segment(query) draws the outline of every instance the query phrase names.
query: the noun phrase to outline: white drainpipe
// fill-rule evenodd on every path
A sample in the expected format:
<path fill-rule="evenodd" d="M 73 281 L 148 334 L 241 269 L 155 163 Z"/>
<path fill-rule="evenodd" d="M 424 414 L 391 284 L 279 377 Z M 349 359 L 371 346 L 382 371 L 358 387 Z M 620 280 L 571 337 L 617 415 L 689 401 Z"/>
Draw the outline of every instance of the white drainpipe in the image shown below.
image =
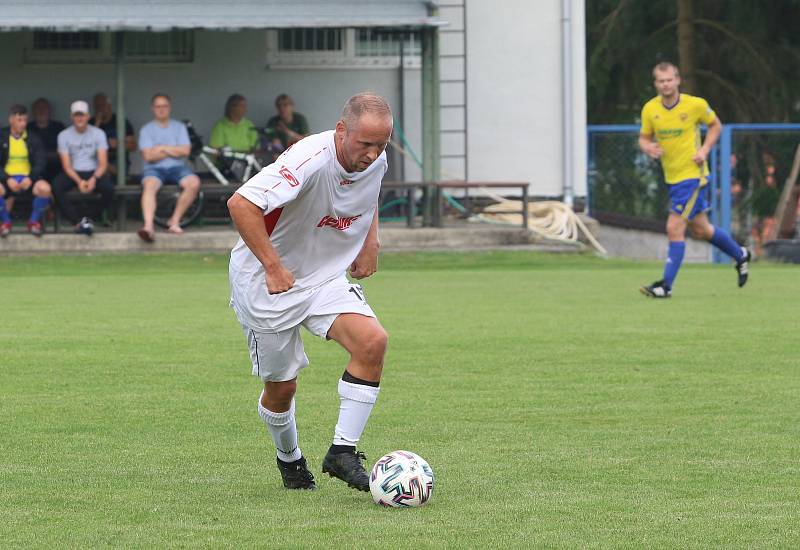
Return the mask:
<path fill-rule="evenodd" d="M 573 138 L 573 87 L 572 64 L 571 0 L 562 0 L 562 100 L 563 162 L 563 202 L 572 207 L 574 203 Z"/>

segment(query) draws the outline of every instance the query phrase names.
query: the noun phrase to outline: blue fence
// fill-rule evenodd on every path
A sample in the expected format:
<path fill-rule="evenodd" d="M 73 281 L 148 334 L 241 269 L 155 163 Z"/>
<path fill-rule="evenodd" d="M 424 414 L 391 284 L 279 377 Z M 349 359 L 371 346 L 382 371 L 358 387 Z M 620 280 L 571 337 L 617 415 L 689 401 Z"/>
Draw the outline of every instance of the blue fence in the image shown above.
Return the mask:
<path fill-rule="evenodd" d="M 617 216 L 629 220 L 636 220 L 650 227 L 662 225 L 667 213 L 666 192 L 659 166 L 638 150 L 639 125 L 590 125 L 587 130 L 588 164 L 587 200 L 589 213 L 601 218 Z M 800 124 L 724 124 L 720 140 L 709 155 L 711 215 L 711 222 L 732 232 L 733 210 L 732 188 L 735 170 L 742 170 L 743 158 L 757 158 L 757 153 L 747 154 L 746 149 L 779 149 L 775 156 L 786 157 L 786 151 L 793 151 L 800 139 Z M 739 211 L 739 222 L 736 232 L 742 240 L 749 235 L 748 216 Z M 744 168 L 748 175 L 749 194 L 753 194 L 752 174 L 757 168 L 750 166 Z M 741 210 L 754 209 L 751 195 L 747 200 L 741 200 Z M 786 146 L 771 144 L 770 137 L 780 134 Z M 715 249 L 713 261 L 719 263 L 729 260 Z M 616 205 L 626 207 L 627 212 L 612 212 Z M 779 165 L 791 165 L 779 159 Z M 784 179 L 779 179 L 778 185 L 782 187 Z"/>

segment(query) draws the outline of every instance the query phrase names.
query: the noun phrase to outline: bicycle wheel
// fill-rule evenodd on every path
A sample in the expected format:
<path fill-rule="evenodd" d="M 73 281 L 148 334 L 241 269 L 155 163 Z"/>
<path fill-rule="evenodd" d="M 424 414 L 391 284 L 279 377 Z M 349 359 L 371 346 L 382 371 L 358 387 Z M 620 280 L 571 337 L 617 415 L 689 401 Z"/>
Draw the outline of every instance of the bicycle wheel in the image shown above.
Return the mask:
<path fill-rule="evenodd" d="M 168 227 L 168 221 L 172 214 L 181 191 L 180 187 L 172 186 L 162 186 L 157 195 L 157 204 L 154 219 L 155 224 L 164 228 Z M 180 226 L 185 227 L 196 221 L 202 212 L 204 201 L 204 194 L 201 188 L 195 200 L 189 207 L 180 221 Z"/>

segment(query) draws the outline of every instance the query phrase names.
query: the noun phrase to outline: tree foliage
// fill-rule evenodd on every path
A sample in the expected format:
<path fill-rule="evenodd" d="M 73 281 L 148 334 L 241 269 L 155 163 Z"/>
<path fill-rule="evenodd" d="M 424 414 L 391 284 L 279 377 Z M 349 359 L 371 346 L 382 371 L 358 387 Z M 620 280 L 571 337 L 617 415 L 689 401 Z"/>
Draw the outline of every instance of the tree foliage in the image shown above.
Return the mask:
<path fill-rule="evenodd" d="M 697 94 L 707 99 L 724 122 L 800 122 L 800 0 L 748 1 L 698 0 L 592 0 L 586 3 L 588 78 L 588 117 L 590 123 L 632 123 L 638 118 L 642 105 L 655 94 L 652 84 L 651 69 L 657 62 L 667 60 L 686 67 L 689 87 Z"/>

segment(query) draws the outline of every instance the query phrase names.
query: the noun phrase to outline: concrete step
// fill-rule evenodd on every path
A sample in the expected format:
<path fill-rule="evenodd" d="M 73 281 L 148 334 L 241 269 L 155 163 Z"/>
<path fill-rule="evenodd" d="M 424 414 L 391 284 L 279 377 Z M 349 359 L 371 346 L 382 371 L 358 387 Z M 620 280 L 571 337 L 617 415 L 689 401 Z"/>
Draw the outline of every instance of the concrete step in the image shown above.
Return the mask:
<path fill-rule="evenodd" d="M 191 228 L 180 236 L 158 231 L 155 243 L 145 243 L 133 232 L 100 231 L 89 237 L 67 233 L 47 234 L 38 239 L 24 232 L 24 228 L 15 228 L 16 232 L 0 241 L 0 255 L 71 254 L 190 251 L 205 252 L 228 252 L 238 240 L 238 234 L 231 228 L 218 229 Z M 581 251 L 585 248 L 581 243 L 569 244 L 545 241 L 531 232 L 522 228 L 479 224 L 466 224 L 453 227 L 437 228 L 407 228 L 399 224 L 386 224 L 380 229 L 382 251 L 442 250 L 480 250 L 510 247 L 563 252 Z"/>

